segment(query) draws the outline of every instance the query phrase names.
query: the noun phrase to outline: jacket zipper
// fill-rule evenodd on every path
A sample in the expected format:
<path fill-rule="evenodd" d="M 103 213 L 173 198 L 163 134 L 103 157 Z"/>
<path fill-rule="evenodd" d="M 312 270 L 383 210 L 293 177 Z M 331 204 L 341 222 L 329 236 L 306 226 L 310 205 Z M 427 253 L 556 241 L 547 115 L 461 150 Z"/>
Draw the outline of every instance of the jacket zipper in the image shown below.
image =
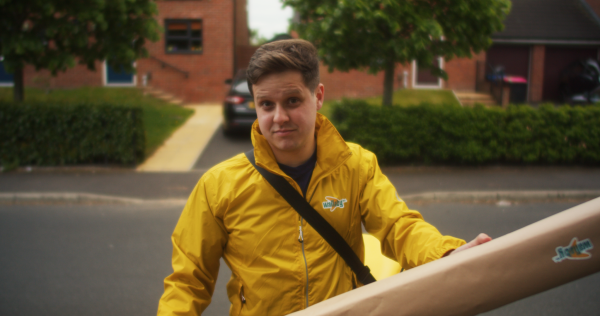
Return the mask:
<path fill-rule="evenodd" d="M 299 234 L 298 241 L 301 243 L 302 247 L 302 252 L 305 265 L 306 279 L 306 291 L 305 295 L 306 299 L 306 304 L 305 308 L 308 308 L 309 304 L 308 293 L 309 289 L 309 285 L 308 270 L 306 257 L 304 245 L 304 240 L 302 226 L 303 219 L 304 218 L 300 217 L 299 226 Z"/>
<path fill-rule="evenodd" d="M 302 247 L 302 252 L 305 265 L 306 279 L 306 294 L 305 292 L 306 300 L 306 304 L 305 308 L 308 308 L 309 304 L 309 283 L 308 270 L 306 257 L 304 245 L 304 240 L 302 227 L 303 219 L 300 215 L 299 228 L 299 234 L 298 241 L 301 243 Z M 316 192 L 316 187 L 313 193 L 308 201 L 310 203 L 313 197 Z"/>
<path fill-rule="evenodd" d="M 306 254 L 304 251 L 304 234 L 302 231 L 302 223 L 304 220 L 301 215 L 300 218 L 300 223 L 299 230 L 300 234 L 298 237 L 298 242 L 302 244 L 302 256 L 304 259 L 304 268 L 306 272 L 306 307 L 304 308 L 308 308 L 308 263 L 306 263 Z M 310 202 L 317 191 L 317 190 L 316 186 L 315 189 L 310 197 L 311 198 L 307 200 L 309 204 Z M 317 187 L 319 186 L 317 183 Z"/>

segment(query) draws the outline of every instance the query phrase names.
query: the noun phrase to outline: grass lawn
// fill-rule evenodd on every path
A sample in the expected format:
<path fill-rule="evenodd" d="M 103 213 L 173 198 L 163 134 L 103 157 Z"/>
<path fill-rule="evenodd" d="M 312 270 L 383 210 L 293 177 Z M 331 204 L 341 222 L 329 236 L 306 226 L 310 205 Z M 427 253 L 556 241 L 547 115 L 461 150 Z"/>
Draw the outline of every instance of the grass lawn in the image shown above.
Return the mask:
<path fill-rule="evenodd" d="M 143 108 L 143 118 L 146 137 L 146 148 L 145 153 L 147 157 L 155 151 L 173 132 L 176 128 L 180 126 L 193 114 L 192 110 L 177 106 L 150 96 L 144 96 L 142 91 L 136 88 L 96 87 L 74 89 L 54 90 L 47 94 L 44 90 L 32 88 L 26 88 L 25 93 L 25 102 L 46 102 L 70 104 L 75 103 L 108 103 L 118 105 L 122 105 L 126 104 L 139 106 Z M 0 88 L 0 100 L 10 101 L 14 98 L 12 88 Z"/>
<path fill-rule="evenodd" d="M 392 102 L 394 106 L 409 106 L 418 105 L 422 103 L 437 104 L 454 104 L 459 105 L 459 103 L 455 97 L 451 90 L 441 90 L 419 89 L 402 89 L 394 92 Z M 330 106 L 339 100 L 329 100 L 324 103 L 322 108 L 319 112 L 328 117 L 330 114 Z M 364 100 L 375 106 L 381 106 L 382 96 L 366 98 Z"/>

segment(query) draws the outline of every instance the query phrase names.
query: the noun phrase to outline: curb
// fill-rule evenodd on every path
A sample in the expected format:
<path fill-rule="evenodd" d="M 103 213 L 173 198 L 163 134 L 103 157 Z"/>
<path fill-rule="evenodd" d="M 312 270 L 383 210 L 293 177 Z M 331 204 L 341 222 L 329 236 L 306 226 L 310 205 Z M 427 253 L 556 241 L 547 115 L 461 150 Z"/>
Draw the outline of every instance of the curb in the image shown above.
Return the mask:
<path fill-rule="evenodd" d="M 430 192 L 414 194 L 410 194 L 403 196 L 403 200 L 410 202 L 479 202 L 502 201 L 522 202 L 527 201 L 546 201 L 563 200 L 567 199 L 574 200 L 589 200 L 600 197 L 600 190 L 570 190 L 534 191 L 468 191 L 446 192 Z M 36 192 L 32 193 L 18 192 L 7 192 L 5 193 L 0 193 L 0 203 L 46 203 L 51 202 L 74 203 L 97 203 L 116 204 L 139 205 L 161 205 L 184 206 L 188 199 L 144 199 L 123 197 L 85 193 L 73 193 L 48 192 L 42 193 Z"/>
<path fill-rule="evenodd" d="M 30 193 L 12 192 L 10 193 L 0 193 L 0 203 L 33 203 L 37 202 L 42 203 L 54 202 L 71 203 L 77 204 L 94 203 L 118 204 L 135 205 L 185 205 L 187 199 L 141 199 L 104 195 L 85 193 L 59 193 L 55 192 L 35 193 Z"/>
<path fill-rule="evenodd" d="M 446 192 L 434 192 L 406 195 L 402 197 L 404 200 L 412 202 L 454 202 L 465 201 L 474 202 L 497 201 L 531 201 L 550 200 L 573 199 L 581 200 L 588 199 L 592 199 L 600 197 L 600 190 L 533 190 L 529 191 L 488 191 Z"/>

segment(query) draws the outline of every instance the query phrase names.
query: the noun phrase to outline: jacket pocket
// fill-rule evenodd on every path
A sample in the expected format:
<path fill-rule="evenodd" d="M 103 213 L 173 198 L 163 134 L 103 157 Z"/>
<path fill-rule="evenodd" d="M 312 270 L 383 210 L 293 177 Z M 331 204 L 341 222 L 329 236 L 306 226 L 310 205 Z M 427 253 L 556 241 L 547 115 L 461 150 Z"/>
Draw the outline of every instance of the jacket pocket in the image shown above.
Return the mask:
<path fill-rule="evenodd" d="M 241 315 L 243 309 L 246 303 L 246 299 L 244 293 L 244 289 L 242 284 L 239 285 L 238 298 L 237 296 L 238 301 L 236 305 L 235 303 L 234 306 L 235 309 L 232 314 L 237 316 Z"/>

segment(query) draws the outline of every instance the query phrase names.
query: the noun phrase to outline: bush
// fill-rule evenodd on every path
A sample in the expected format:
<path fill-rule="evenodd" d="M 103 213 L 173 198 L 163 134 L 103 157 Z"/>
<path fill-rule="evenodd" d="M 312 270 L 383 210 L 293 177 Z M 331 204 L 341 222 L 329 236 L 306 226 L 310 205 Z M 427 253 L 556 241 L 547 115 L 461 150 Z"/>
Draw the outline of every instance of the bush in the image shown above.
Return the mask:
<path fill-rule="evenodd" d="M 506 163 L 567 164 L 600 164 L 600 106 L 581 107 L 564 106 L 557 108 L 550 105 L 542 105 L 538 110 L 526 105 L 511 105 L 506 110 L 498 108 L 486 108 L 482 106 L 466 107 L 455 105 L 424 105 L 408 107 L 372 107 L 362 100 L 344 100 L 333 105 L 331 115 L 332 121 L 346 141 L 358 143 L 375 153 L 380 161 L 387 164 L 404 163 L 427 163 L 477 164 L 505 162 Z"/>
<path fill-rule="evenodd" d="M 50 105 L 37 103 L 23 104 L 15 104 L 7 102 L 0 102 L 0 164 L 6 168 L 22 165 L 58 165 L 92 163 L 136 164 L 144 159 L 145 139 L 142 117 L 142 109 L 138 107 L 89 104 L 69 105 Z"/>

